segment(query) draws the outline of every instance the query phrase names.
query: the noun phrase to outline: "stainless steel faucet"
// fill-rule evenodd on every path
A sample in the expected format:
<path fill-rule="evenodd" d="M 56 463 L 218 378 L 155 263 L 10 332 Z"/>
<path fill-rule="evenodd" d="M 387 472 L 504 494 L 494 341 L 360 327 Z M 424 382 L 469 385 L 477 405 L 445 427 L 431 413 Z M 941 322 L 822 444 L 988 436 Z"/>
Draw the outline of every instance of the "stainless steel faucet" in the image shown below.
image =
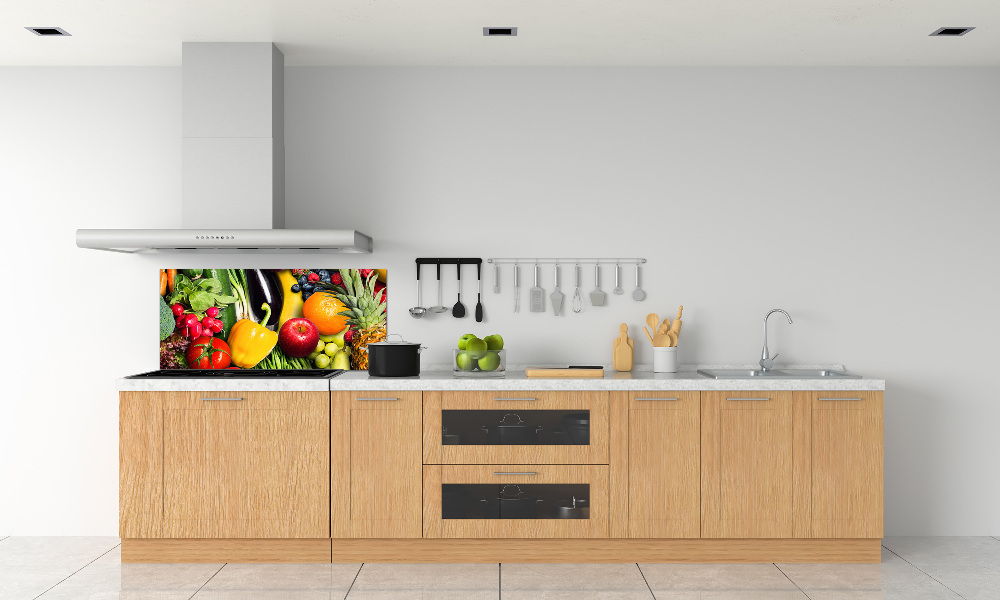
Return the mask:
<path fill-rule="evenodd" d="M 764 318 L 764 340 L 761 357 L 759 363 L 762 370 L 766 372 L 773 368 L 774 360 L 778 355 L 770 356 L 767 339 L 767 322 L 770 315 L 776 312 L 780 312 L 787 317 L 789 325 L 793 323 L 792 319 L 788 313 L 785 310 L 776 308 L 768 312 Z"/>

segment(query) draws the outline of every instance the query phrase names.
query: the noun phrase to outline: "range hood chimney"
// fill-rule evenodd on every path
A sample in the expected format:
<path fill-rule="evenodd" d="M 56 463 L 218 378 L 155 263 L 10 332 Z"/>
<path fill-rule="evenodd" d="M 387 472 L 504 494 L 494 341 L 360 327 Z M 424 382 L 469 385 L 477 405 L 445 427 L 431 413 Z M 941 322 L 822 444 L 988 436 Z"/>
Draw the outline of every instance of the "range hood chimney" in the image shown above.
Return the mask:
<path fill-rule="evenodd" d="M 273 43 L 183 43 L 182 94 L 182 229 L 83 229 L 76 231 L 78 247 L 125 252 L 338 252 L 371 253 L 372 238 L 353 230 L 285 229 L 284 130 L 284 56 Z"/>

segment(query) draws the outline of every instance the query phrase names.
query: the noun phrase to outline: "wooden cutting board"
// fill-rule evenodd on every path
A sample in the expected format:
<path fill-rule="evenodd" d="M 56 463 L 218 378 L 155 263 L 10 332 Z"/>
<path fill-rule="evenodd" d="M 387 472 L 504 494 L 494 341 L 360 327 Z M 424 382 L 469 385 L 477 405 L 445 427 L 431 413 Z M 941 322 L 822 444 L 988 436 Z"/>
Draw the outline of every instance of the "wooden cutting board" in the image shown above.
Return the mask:
<path fill-rule="evenodd" d="M 554 368 L 530 367 L 525 370 L 526 377 L 544 377 L 567 378 L 604 378 L 604 368 Z"/>

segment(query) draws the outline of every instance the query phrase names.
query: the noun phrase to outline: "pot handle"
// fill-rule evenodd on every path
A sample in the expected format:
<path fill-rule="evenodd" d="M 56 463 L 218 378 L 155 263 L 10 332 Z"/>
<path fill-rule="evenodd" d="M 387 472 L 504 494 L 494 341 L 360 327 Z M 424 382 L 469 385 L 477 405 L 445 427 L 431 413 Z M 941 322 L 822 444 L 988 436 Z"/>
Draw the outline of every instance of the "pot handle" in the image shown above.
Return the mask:
<path fill-rule="evenodd" d="M 387 343 L 389 339 L 390 338 L 394 336 L 398 337 L 400 342 L 405 342 L 405 341 L 402 335 L 397 333 L 392 333 L 394 334 L 387 334 L 386 339 Z"/>
<path fill-rule="evenodd" d="M 508 413 L 501 419 L 500 424 L 503 425 L 511 424 L 516 425 L 521 425 L 525 423 L 517 413 Z M 507 423 L 507 418 L 512 416 L 517 419 L 517 423 Z"/>
<path fill-rule="evenodd" d="M 423 351 L 421 350 L 427 349 L 427 347 L 419 346 L 417 350 L 418 354 L 419 354 Z"/>

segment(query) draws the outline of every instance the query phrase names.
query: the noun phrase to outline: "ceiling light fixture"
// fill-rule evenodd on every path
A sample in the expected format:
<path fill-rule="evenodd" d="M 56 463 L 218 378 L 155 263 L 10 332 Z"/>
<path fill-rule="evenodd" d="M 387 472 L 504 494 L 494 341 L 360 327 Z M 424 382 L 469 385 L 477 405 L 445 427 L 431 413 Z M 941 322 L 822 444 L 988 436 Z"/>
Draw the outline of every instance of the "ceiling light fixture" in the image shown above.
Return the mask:
<path fill-rule="evenodd" d="M 947 37 L 962 36 L 972 31 L 976 27 L 941 27 L 929 35 L 932 36 L 943 36 Z"/>
<path fill-rule="evenodd" d="M 518 27 L 483 27 L 483 36 L 517 36 Z"/>
<path fill-rule="evenodd" d="M 59 27 L 26 27 L 24 28 L 39 36 L 71 36 L 71 34 Z"/>

